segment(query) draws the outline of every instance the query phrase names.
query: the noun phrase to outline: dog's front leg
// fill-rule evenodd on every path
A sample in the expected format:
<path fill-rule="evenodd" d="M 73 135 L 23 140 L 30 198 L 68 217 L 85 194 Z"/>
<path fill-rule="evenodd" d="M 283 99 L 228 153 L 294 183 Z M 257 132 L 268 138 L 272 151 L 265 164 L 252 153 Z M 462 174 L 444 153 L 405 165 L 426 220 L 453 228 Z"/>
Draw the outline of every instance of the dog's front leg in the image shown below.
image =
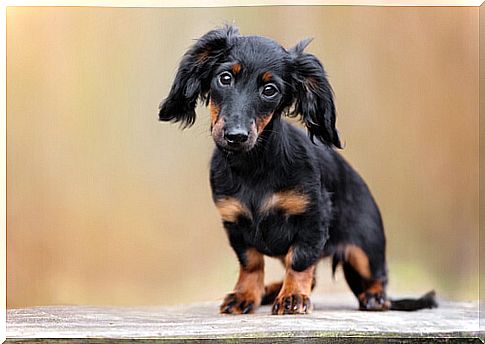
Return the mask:
<path fill-rule="evenodd" d="M 226 314 L 244 314 L 253 313 L 257 307 L 261 304 L 261 300 L 264 292 L 264 256 L 253 248 L 252 248 L 237 252 L 240 260 L 240 268 L 239 277 L 233 292 L 228 294 L 220 307 L 220 312 Z"/>
<path fill-rule="evenodd" d="M 272 313 L 276 315 L 289 314 L 302 314 L 311 313 L 312 309 L 312 305 L 309 297 L 314 283 L 314 278 L 316 263 L 312 264 L 300 271 L 294 269 L 294 263 L 295 259 L 294 254 L 294 250 L 292 247 L 284 258 L 285 270 L 285 278 L 281 289 L 273 304 Z"/>

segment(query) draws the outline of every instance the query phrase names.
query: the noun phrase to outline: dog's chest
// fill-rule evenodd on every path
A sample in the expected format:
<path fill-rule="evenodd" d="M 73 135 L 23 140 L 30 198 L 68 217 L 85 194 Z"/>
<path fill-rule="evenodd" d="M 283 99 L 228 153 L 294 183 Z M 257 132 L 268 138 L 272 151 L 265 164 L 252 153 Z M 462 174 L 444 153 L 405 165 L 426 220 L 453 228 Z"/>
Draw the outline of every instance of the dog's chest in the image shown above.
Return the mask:
<path fill-rule="evenodd" d="M 269 255 L 278 255 L 285 254 L 298 228 L 299 223 L 309 204 L 309 199 L 307 195 L 296 189 L 287 189 L 276 192 L 264 192 L 256 189 L 252 190 L 246 188 L 230 196 L 216 197 L 216 205 L 224 222 L 226 227 L 238 232 L 247 245 L 255 247 L 262 252 Z"/>

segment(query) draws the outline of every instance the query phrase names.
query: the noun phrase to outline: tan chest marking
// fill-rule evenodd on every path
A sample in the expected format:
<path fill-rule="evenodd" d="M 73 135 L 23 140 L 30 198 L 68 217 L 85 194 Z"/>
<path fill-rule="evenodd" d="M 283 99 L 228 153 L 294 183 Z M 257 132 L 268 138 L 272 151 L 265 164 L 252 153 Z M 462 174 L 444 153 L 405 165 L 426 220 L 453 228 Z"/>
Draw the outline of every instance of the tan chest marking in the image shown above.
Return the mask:
<path fill-rule="evenodd" d="M 272 194 L 264 201 L 261 210 L 264 213 L 266 213 L 276 209 L 282 210 L 285 214 L 290 215 L 296 215 L 301 214 L 305 212 L 310 201 L 308 196 L 302 193 L 295 190 L 289 190 Z"/>
<path fill-rule="evenodd" d="M 216 206 L 223 220 L 229 222 L 236 222 L 240 216 L 244 216 L 251 219 L 251 214 L 249 210 L 237 199 L 233 197 L 224 197 L 216 200 Z"/>

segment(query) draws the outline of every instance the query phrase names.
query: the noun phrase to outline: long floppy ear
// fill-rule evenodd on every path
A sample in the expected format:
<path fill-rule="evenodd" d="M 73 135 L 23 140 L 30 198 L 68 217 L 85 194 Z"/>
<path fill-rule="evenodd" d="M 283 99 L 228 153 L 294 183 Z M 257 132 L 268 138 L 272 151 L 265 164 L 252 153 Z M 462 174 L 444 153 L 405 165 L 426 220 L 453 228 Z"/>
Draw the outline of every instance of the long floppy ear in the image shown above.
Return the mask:
<path fill-rule="evenodd" d="M 184 55 L 180 64 L 174 81 L 168 96 L 159 106 L 159 119 L 163 121 L 180 122 L 183 129 L 194 124 L 196 116 L 195 109 L 199 96 L 203 99 L 208 93 L 213 72 L 218 62 L 227 54 L 231 47 L 234 37 L 239 36 L 239 31 L 236 27 L 227 25 L 222 28 L 213 30 L 207 33 L 198 40 Z"/>
<path fill-rule="evenodd" d="M 314 142 L 314 137 L 326 145 L 332 145 L 338 148 L 342 148 L 336 127 L 335 128 L 336 114 L 332 89 L 327 79 L 323 66 L 315 56 L 303 51 L 313 39 L 307 39 L 300 42 L 293 48 L 289 50 L 293 63 L 293 69 L 292 76 L 295 95 L 294 111 L 289 116 L 295 116 L 300 115 L 303 122 L 307 128 L 312 142 Z"/>

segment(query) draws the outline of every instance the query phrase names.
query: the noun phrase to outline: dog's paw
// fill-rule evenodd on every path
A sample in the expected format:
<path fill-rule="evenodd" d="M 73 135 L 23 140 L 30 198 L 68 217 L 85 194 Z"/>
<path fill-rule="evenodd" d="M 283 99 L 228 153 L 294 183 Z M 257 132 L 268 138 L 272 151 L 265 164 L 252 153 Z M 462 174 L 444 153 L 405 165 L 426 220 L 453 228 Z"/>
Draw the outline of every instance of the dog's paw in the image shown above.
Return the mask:
<path fill-rule="evenodd" d="M 253 313 L 260 303 L 254 298 L 243 293 L 233 293 L 227 294 L 223 302 L 220 307 L 220 313 L 225 314 L 248 314 Z"/>
<path fill-rule="evenodd" d="M 273 305 L 272 310 L 272 315 L 295 314 L 306 314 L 311 313 L 312 309 L 312 304 L 309 297 L 303 294 L 291 294 L 289 295 L 282 295 L 277 297 Z"/>
<path fill-rule="evenodd" d="M 358 300 L 359 298 L 359 309 L 367 311 L 385 311 L 390 309 L 391 303 L 386 297 L 385 293 L 370 293 L 366 292 L 368 293 L 363 293 L 359 295 Z"/>

